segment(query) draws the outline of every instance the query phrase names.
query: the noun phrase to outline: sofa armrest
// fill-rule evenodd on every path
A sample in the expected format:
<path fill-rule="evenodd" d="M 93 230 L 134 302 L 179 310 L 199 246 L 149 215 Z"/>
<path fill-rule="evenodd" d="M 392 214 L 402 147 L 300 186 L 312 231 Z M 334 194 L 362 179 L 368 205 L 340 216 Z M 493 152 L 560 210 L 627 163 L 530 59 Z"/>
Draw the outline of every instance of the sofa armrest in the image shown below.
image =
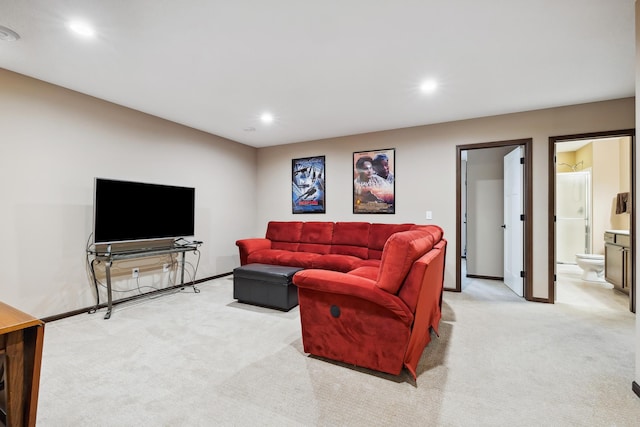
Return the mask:
<path fill-rule="evenodd" d="M 249 239 L 245 239 L 237 240 L 235 244 L 239 247 L 240 257 L 240 261 L 241 265 L 247 264 L 247 259 L 248 255 L 256 251 L 264 249 L 271 249 L 271 240 L 264 238 L 251 238 Z"/>
<path fill-rule="evenodd" d="M 410 310 L 400 298 L 381 289 L 377 286 L 375 281 L 359 276 L 329 270 L 311 269 L 306 269 L 296 273 L 293 278 L 293 283 L 298 286 L 299 290 L 306 289 L 322 292 L 351 296 L 369 301 L 382 307 L 392 312 L 407 325 L 411 325 L 413 321 L 414 317 Z"/>

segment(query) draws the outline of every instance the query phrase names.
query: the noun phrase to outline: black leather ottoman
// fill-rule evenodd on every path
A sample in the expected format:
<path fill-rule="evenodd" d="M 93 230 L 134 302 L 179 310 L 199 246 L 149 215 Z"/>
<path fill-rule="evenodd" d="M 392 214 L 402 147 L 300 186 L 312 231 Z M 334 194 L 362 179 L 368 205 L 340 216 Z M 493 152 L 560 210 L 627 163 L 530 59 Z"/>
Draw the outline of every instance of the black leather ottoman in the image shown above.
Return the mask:
<path fill-rule="evenodd" d="M 286 311 L 298 305 L 298 300 L 297 287 L 292 284 L 292 278 L 294 274 L 303 268 L 260 264 L 248 264 L 234 269 L 233 274 L 233 297 L 240 302 L 275 308 Z"/>

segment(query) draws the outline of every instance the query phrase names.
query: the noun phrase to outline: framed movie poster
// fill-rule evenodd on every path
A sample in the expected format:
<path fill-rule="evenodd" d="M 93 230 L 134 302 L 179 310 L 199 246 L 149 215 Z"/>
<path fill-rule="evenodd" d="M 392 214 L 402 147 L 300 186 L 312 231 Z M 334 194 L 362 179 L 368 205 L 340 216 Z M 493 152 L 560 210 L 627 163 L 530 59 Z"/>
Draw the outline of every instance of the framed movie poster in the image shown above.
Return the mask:
<path fill-rule="evenodd" d="M 353 152 L 353 214 L 363 213 L 372 214 L 395 214 L 395 148 L 369 151 Z"/>
<path fill-rule="evenodd" d="M 315 156 L 306 158 L 292 159 L 292 210 L 294 214 L 301 213 L 326 213 L 325 198 L 325 156 Z"/>

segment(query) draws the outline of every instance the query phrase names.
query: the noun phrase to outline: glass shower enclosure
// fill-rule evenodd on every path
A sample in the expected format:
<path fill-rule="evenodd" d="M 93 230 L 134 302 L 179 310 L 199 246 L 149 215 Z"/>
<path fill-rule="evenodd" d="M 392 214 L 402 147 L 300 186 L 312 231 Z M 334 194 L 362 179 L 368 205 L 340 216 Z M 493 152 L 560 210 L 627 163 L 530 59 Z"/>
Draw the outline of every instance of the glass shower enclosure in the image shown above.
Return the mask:
<path fill-rule="evenodd" d="M 556 263 L 576 264 L 575 254 L 591 253 L 591 176 L 590 171 L 581 171 L 579 172 L 568 172 L 556 174 Z"/>

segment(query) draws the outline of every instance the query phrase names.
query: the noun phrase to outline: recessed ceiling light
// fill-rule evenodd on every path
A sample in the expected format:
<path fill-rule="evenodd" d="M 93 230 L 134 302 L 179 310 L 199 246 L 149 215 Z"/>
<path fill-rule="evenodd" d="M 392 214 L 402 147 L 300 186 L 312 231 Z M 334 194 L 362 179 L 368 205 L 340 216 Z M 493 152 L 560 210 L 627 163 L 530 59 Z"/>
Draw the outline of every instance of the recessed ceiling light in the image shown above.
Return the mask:
<path fill-rule="evenodd" d="M 0 40 L 5 41 L 15 41 L 19 39 L 20 38 L 19 34 L 9 28 L 2 26 L 0 26 Z"/>
<path fill-rule="evenodd" d="M 437 81 L 433 79 L 429 79 L 422 82 L 420 86 L 420 90 L 424 93 L 432 93 L 437 89 L 438 85 Z"/>
<path fill-rule="evenodd" d="M 95 36 L 95 31 L 93 27 L 89 24 L 83 21 L 74 20 L 69 22 L 68 27 L 70 30 L 76 34 L 86 38 L 91 38 Z"/>
<path fill-rule="evenodd" d="M 274 117 L 271 113 L 265 112 L 260 117 L 260 119 L 263 123 L 268 124 L 272 123 L 274 121 Z"/>

